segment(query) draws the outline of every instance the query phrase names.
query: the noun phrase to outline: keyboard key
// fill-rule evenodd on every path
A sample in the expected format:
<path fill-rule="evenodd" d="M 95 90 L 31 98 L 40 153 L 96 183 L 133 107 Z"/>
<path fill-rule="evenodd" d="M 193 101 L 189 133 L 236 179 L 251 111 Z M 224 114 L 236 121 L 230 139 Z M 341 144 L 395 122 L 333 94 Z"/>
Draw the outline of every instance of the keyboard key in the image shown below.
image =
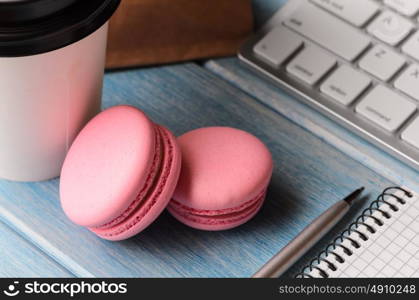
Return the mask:
<path fill-rule="evenodd" d="M 394 83 L 394 86 L 406 94 L 419 101 L 419 65 L 415 64 L 416 65 L 412 65 L 403 72 L 397 79 Z"/>
<path fill-rule="evenodd" d="M 401 136 L 403 140 L 414 146 L 419 149 L 419 117 L 417 117 L 403 132 Z"/>
<path fill-rule="evenodd" d="M 313 5 L 308 2 L 304 2 L 294 13 L 291 17 L 284 22 L 285 25 L 294 30 L 318 44 L 326 48 L 345 59 L 352 62 L 363 51 L 370 45 L 370 38 L 355 29 L 350 25 L 340 20 L 329 13 Z"/>
<path fill-rule="evenodd" d="M 389 11 L 385 11 L 380 15 L 368 26 L 367 31 L 382 41 L 391 45 L 396 45 L 404 39 L 410 33 L 413 28 L 413 24 L 408 20 L 394 13 Z"/>
<path fill-rule="evenodd" d="M 400 13 L 410 17 L 416 14 L 419 10 L 419 1 L 417 0 L 384 0 L 384 3 L 387 5 Z"/>
<path fill-rule="evenodd" d="M 316 4 L 356 26 L 361 27 L 369 20 L 378 12 L 378 5 L 374 2 L 370 0 L 359 1 L 347 0 L 312 0 L 312 2 Z"/>
<path fill-rule="evenodd" d="M 416 110 L 416 105 L 386 87 L 379 85 L 372 90 L 356 107 L 356 112 L 365 117 L 376 124 L 389 131 L 394 132 L 401 127 L 401 126 Z"/>
<path fill-rule="evenodd" d="M 313 46 L 306 48 L 291 61 L 287 66 L 287 71 L 298 78 L 302 80 L 308 84 L 313 85 L 321 78 L 336 64 L 336 60 L 322 50 L 316 47 Z"/>
<path fill-rule="evenodd" d="M 419 31 L 416 32 L 416 33 L 412 35 L 402 47 L 402 51 L 407 54 L 416 59 L 419 60 Z"/>
<path fill-rule="evenodd" d="M 303 41 L 298 36 L 287 29 L 281 26 L 282 27 L 277 27 L 270 32 L 260 41 L 256 44 L 254 48 L 254 52 L 260 57 L 275 67 L 278 67 L 297 50 L 303 45 Z"/>
<path fill-rule="evenodd" d="M 395 52 L 384 47 L 380 45 L 378 45 L 373 48 L 360 60 L 359 65 L 361 68 L 380 79 L 383 81 L 387 81 L 394 76 L 394 74 L 398 71 L 405 65 L 406 61 L 403 57 Z"/>
<path fill-rule="evenodd" d="M 355 70 L 351 67 L 344 65 L 336 70 L 321 86 L 321 91 L 335 100 L 344 105 L 349 105 L 371 84 L 371 80 L 363 74 Z"/>

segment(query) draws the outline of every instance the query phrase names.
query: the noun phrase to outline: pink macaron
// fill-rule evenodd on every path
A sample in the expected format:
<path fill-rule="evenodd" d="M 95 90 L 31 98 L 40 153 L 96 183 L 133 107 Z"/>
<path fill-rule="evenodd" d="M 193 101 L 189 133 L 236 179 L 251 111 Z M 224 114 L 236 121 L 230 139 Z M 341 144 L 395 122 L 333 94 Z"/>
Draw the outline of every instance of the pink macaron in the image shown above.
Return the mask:
<path fill-rule="evenodd" d="M 78 136 L 71 147 L 63 165 L 60 183 L 60 194 L 62 207 L 67 216 L 76 224 L 86 227 L 102 238 L 115 241 L 126 239 L 135 235 L 143 230 L 157 218 L 166 207 L 175 189 L 179 176 L 181 165 L 181 154 L 176 140 L 172 134 L 165 128 L 152 122 L 142 111 L 130 106 L 117 106 L 104 111 L 91 120 Z"/>
<path fill-rule="evenodd" d="M 246 222 L 254 216 L 262 206 L 271 177 L 273 168 L 272 156 L 266 146 L 256 137 L 241 130 L 225 127 L 210 127 L 199 129 L 189 132 L 178 138 L 178 142 L 182 153 L 182 169 L 177 188 L 168 207 L 169 212 L 178 220 L 191 227 L 204 230 L 223 230 L 233 228 Z"/>

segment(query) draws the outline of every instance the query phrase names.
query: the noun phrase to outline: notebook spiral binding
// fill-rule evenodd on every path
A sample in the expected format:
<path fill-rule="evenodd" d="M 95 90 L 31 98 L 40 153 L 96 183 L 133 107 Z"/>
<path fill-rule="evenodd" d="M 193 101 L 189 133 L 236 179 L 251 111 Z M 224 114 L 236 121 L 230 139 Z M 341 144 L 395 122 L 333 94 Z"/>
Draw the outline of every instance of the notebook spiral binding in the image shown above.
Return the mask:
<path fill-rule="evenodd" d="M 327 258 L 333 255 L 336 261 L 341 264 L 345 262 L 345 256 L 338 254 L 334 251 L 339 247 L 342 249 L 346 256 L 351 256 L 353 253 L 350 248 L 341 244 L 344 240 L 349 240 L 353 248 L 357 249 L 361 247 L 361 243 L 349 237 L 352 233 L 356 233 L 362 241 L 368 241 L 368 236 L 357 229 L 361 226 L 365 226 L 365 227 L 369 233 L 374 234 L 376 231 L 375 227 L 365 223 L 365 219 L 372 218 L 376 226 L 380 227 L 384 225 L 385 219 L 390 219 L 391 215 L 387 212 L 380 209 L 380 204 L 387 204 L 392 211 L 398 211 L 400 205 L 404 205 L 407 201 L 393 194 L 394 191 L 403 191 L 408 198 L 412 198 L 414 194 L 401 187 L 390 187 L 385 189 L 369 207 L 365 209 L 347 228 L 338 236 L 321 252 L 304 267 L 302 271 L 295 276 L 297 278 L 314 278 L 310 274 L 312 270 L 317 270 L 322 278 L 329 278 L 328 270 L 317 266 L 323 261 L 331 271 L 336 271 L 338 268 L 337 264 L 330 261 Z M 387 201 L 388 197 L 392 197 L 396 199 L 399 205 L 392 204 Z M 379 211 L 383 217 L 379 218 L 372 215 L 375 211 Z"/>

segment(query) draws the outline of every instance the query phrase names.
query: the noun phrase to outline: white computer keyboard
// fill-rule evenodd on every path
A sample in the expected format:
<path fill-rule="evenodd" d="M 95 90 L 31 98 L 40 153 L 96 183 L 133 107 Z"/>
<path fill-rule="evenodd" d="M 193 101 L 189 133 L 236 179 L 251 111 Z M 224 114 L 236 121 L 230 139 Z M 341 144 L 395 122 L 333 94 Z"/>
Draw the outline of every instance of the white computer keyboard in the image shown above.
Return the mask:
<path fill-rule="evenodd" d="M 419 0 L 289 0 L 285 7 L 275 16 L 272 25 L 251 39 L 241 48 L 240 55 L 241 59 L 302 99 L 409 164 L 419 171 Z"/>

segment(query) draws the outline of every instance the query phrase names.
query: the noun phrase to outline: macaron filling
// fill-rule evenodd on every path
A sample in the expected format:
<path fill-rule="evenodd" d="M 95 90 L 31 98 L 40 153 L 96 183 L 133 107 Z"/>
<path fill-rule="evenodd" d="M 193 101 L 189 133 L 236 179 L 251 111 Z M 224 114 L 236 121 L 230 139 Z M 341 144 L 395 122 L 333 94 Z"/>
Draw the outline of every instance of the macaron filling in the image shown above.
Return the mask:
<path fill-rule="evenodd" d="M 267 189 L 265 188 L 253 198 L 249 200 L 237 207 L 215 210 L 203 210 L 192 208 L 182 204 L 178 201 L 172 199 L 169 205 L 168 209 L 173 213 L 180 217 L 195 223 L 207 225 L 222 225 L 239 222 L 240 221 L 249 218 L 259 210 L 263 203 L 265 198 Z"/>
<path fill-rule="evenodd" d="M 156 203 L 166 184 L 168 178 L 172 169 L 174 145 L 172 143 L 168 135 L 163 128 L 158 125 L 155 126 L 156 138 L 156 148 L 149 174 L 143 187 L 133 201 L 123 213 L 108 223 L 95 227 L 89 227 L 90 230 L 102 236 L 110 237 L 121 234 L 130 229 L 140 222 L 147 213 Z"/>

